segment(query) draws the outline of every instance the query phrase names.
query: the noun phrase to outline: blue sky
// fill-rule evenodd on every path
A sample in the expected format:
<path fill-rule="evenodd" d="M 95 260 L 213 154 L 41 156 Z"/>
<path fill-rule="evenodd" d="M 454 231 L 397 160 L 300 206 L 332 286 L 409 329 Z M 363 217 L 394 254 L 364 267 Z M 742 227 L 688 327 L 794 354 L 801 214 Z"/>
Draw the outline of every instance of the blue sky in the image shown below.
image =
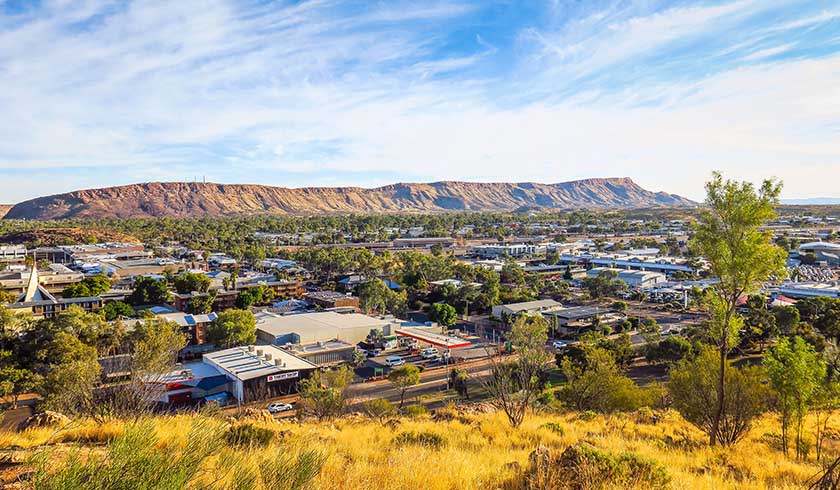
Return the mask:
<path fill-rule="evenodd" d="M 840 196 L 835 188 L 840 171 L 840 1 L 739 0 L 698 2 L 563 0 L 389 1 L 153 0 L 0 0 L 0 203 L 76 189 L 148 181 L 200 180 L 292 186 L 380 185 L 398 181 L 468 180 L 557 182 L 589 177 L 629 176 L 645 187 L 701 198 L 703 181 L 716 169 L 734 178 L 754 180 L 772 176 L 785 180 L 784 197 Z"/>

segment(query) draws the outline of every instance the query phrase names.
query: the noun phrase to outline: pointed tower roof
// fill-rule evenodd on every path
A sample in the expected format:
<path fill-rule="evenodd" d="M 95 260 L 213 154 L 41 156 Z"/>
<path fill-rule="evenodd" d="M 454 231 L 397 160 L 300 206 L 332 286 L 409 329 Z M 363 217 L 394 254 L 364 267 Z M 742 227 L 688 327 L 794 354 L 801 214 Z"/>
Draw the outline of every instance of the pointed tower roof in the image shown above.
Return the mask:
<path fill-rule="evenodd" d="M 54 296 L 47 291 L 44 287 L 40 285 L 39 276 L 36 263 L 33 264 L 25 291 L 18 297 L 17 302 L 19 303 L 37 301 L 57 301 Z"/>

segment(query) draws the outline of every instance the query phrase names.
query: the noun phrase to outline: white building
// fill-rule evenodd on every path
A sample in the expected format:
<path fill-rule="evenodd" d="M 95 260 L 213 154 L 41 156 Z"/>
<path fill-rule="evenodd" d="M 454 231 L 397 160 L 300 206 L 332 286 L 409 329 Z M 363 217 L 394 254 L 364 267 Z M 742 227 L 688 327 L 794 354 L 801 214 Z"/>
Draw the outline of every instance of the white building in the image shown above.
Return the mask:
<path fill-rule="evenodd" d="M 281 315 L 269 312 L 261 312 L 257 314 L 257 336 L 259 340 L 274 345 L 297 344 L 306 344 L 336 340 L 354 345 L 365 340 L 372 330 L 378 330 L 386 336 L 391 334 L 391 326 L 397 321 L 392 319 L 374 317 L 356 313 L 340 314 L 332 311 L 295 314 L 289 315 Z"/>
<path fill-rule="evenodd" d="M 471 252 L 475 255 L 482 258 L 494 259 L 507 256 L 510 257 L 515 257 L 545 253 L 546 248 L 544 245 L 526 244 L 490 244 L 486 245 L 479 245 L 472 247 Z"/>
<path fill-rule="evenodd" d="M 643 288 L 666 282 L 666 277 L 663 273 L 647 271 L 627 270 L 609 268 L 594 268 L 587 271 L 587 276 L 591 278 L 598 277 L 602 272 L 613 271 L 617 273 L 617 279 L 623 282 L 633 288 Z"/>
<path fill-rule="evenodd" d="M 785 282 L 780 285 L 771 289 L 772 291 L 788 297 L 795 298 L 824 297 L 840 298 L 840 285 L 836 282 Z"/>
<path fill-rule="evenodd" d="M 496 318 L 502 318 L 503 315 L 511 316 L 517 314 L 534 314 L 552 310 L 562 308 L 562 304 L 551 299 L 547 299 L 503 305 L 497 305 L 492 307 L 492 316 Z"/>

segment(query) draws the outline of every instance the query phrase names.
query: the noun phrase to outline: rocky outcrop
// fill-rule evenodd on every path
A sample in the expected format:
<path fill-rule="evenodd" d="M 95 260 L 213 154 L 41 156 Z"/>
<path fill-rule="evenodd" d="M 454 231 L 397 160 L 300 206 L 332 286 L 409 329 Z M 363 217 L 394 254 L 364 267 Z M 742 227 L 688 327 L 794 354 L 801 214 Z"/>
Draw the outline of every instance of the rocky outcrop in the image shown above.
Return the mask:
<path fill-rule="evenodd" d="M 400 183 L 377 188 L 339 187 L 289 188 L 253 185 L 198 183 L 147 183 L 78 191 L 33 199 L 13 206 L 4 217 L 13 219 L 184 217 L 259 214 L 297 215 L 465 211 L 508 211 L 595 208 L 628 208 L 695 205 L 692 201 L 676 195 L 645 190 L 628 178 L 599 178 L 552 184 L 526 183 L 484 183 L 464 182 Z"/>

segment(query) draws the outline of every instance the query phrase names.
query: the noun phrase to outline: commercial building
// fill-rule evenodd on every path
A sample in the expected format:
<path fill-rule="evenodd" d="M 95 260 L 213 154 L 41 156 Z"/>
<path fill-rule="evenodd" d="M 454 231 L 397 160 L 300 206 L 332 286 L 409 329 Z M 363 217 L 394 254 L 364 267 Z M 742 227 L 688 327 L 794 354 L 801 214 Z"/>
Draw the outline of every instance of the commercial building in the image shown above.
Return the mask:
<path fill-rule="evenodd" d="M 354 313 L 342 314 L 331 311 L 285 315 L 280 315 L 266 311 L 257 313 L 257 339 L 272 345 L 300 344 L 308 344 L 338 340 L 353 345 L 365 340 L 372 331 L 380 331 L 384 336 L 391 335 L 391 320 Z"/>
<path fill-rule="evenodd" d="M 291 346 L 289 350 L 295 355 L 320 366 L 326 366 L 344 363 L 349 363 L 353 361 L 356 346 L 348 343 L 337 340 L 326 341 L 294 346 Z"/>
<path fill-rule="evenodd" d="M 840 298 L 840 283 L 836 282 L 785 282 L 778 286 L 770 288 L 771 292 L 777 293 L 790 298 L 796 298 L 825 297 Z"/>
<path fill-rule="evenodd" d="M 40 282 L 37 266 L 33 265 L 27 280 L 26 286 L 15 302 L 7 306 L 10 310 L 18 312 L 30 312 L 36 317 L 51 318 L 73 306 L 79 307 L 90 312 L 99 310 L 102 306 L 102 299 L 98 297 L 57 298 L 50 293 Z"/>
<path fill-rule="evenodd" d="M 840 265 L 840 244 L 836 243 L 818 241 L 801 244 L 798 250 L 800 256 L 809 253 L 813 253 L 818 262 L 823 262 L 833 266 Z"/>
<path fill-rule="evenodd" d="M 359 298 L 349 294 L 340 293 L 333 291 L 316 291 L 307 293 L 304 296 L 305 299 L 314 305 L 324 309 L 345 308 L 353 308 L 358 309 L 360 304 Z"/>
<path fill-rule="evenodd" d="M 696 272 L 694 268 L 687 265 L 680 259 L 668 257 L 653 258 L 648 256 L 625 256 L 614 254 L 594 254 L 584 253 L 582 254 L 562 254 L 559 263 L 565 265 L 590 265 L 596 267 L 659 272 L 665 274 L 672 274 L 678 272 L 691 274 Z"/>
<path fill-rule="evenodd" d="M 26 260 L 27 248 L 23 245 L 8 245 L 6 246 L 0 246 L 0 262 L 22 263 Z"/>
<path fill-rule="evenodd" d="M 494 244 L 478 245 L 471 248 L 471 253 L 477 257 L 488 259 L 495 259 L 503 257 L 516 257 L 528 255 L 533 255 L 545 252 L 545 246 L 527 243 L 521 244 Z"/>
<path fill-rule="evenodd" d="M 612 271 L 616 273 L 617 279 L 625 283 L 632 288 L 643 288 L 650 287 L 657 284 L 666 282 L 666 277 L 663 273 L 646 271 L 626 270 L 611 268 L 594 268 L 587 271 L 587 276 L 591 278 L 597 277 L 602 273 L 608 271 Z"/>
<path fill-rule="evenodd" d="M 503 315 L 510 316 L 518 314 L 532 314 L 541 313 L 553 309 L 561 308 L 562 304 L 556 301 L 549 299 L 544 300 L 540 300 L 525 302 L 503 305 L 497 305 L 492 307 L 492 316 L 501 319 Z"/>
<path fill-rule="evenodd" d="M 172 372 L 146 379 L 149 390 L 149 395 L 157 401 L 167 404 L 176 405 L 188 404 L 215 395 L 231 391 L 231 380 L 223 371 L 208 363 L 200 362 L 191 362 L 178 367 Z"/>
<path fill-rule="evenodd" d="M 250 346 L 236 347 L 203 355 L 202 362 L 211 366 L 223 373 L 230 381 L 230 391 L 237 400 L 244 402 L 280 395 L 296 393 L 299 381 L 308 378 L 319 367 L 312 363 L 280 348 L 267 346 Z"/>
<path fill-rule="evenodd" d="M 38 283 L 48 291 L 53 294 L 60 293 L 66 287 L 72 284 L 78 283 L 84 279 L 85 275 L 74 271 L 61 264 L 50 264 L 49 269 L 45 271 L 39 271 L 37 277 Z M 30 278 L 31 272 L 22 266 L 11 266 L 8 270 L 0 272 L 0 289 L 16 294 L 20 294 L 25 291 Z"/>
<path fill-rule="evenodd" d="M 449 237 L 430 237 L 426 238 L 398 238 L 393 241 L 393 247 L 398 249 L 405 248 L 431 248 L 432 246 L 439 245 L 445 248 L 450 248 L 455 244 L 455 240 Z"/>

